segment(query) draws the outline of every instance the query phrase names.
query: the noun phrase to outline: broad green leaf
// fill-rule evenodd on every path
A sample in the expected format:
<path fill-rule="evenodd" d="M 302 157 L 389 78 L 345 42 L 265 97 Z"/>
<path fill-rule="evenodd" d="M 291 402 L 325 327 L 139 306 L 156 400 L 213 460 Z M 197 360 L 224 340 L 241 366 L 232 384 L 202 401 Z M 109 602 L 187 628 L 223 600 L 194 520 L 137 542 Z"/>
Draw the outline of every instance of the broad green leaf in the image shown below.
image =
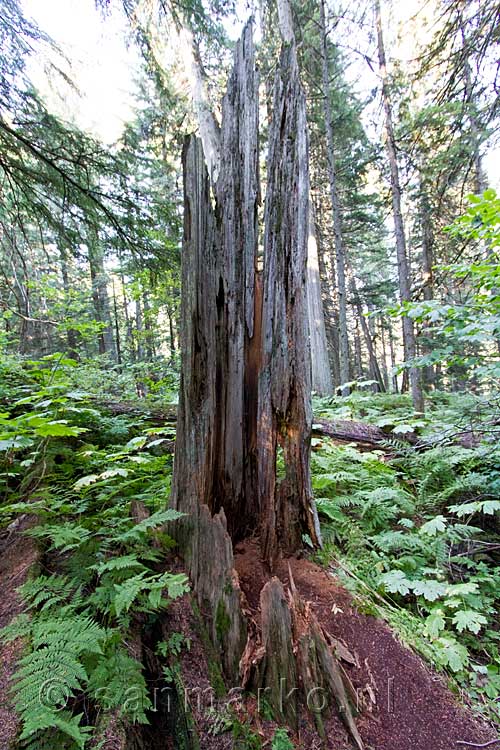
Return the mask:
<path fill-rule="evenodd" d="M 398 593 L 404 596 L 410 592 L 412 584 L 412 582 L 408 580 L 403 572 L 398 570 L 393 570 L 384 574 L 381 578 L 381 582 L 387 591 L 393 593 Z"/>
<path fill-rule="evenodd" d="M 393 435 L 394 434 L 409 434 L 414 432 L 414 428 L 412 425 L 403 423 L 404 424 L 399 424 L 395 426 L 392 430 Z"/>
<path fill-rule="evenodd" d="M 434 642 L 439 649 L 438 654 L 438 659 L 443 666 L 449 666 L 453 671 L 458 672 L 462 670 L 468 663 L 469 657 L 467 649 L 459 643 L 455 639 L 451 638 L 440 637 Z"/>
<path fill-rule="evenodd" d="M 99 475 L 99 480 L 106 480 L 117 476 L 126 477 L 128 476 L 128 471 L 123 468 L 112 468 L 114 469 L 109 469 L 105 471 Z"/>
<path fill-rule="evenodd" d="M 470 609 L 468 610 L 458 610 L 453 617 L 452 622 L 461 634 L 465 629 L 476 634 L 479 632 L 482 626 L 487 624 L 487 618 L 479 612 Z"/>
<path fill-rule="evenodd" d="M 446 527 L 447 521 L 445 517 L 441 515 L 437 515 L 432 519 L 421 526 L 419 530 L 419 533 L 431 536 L 436 536 L 438 532 L 443 532 Z"/>
<path fill-rule="evenodd" d="M 36 434 L 42 437 L 75 437 L 82 433 L 87 431 L 87 429 L 67 424 L 66 420 L 59 420 L 57 421 L 47 422 L 46 424 L 37 426 L 35 429 Z"/>
<path fill-rule="evenodd" d="M 17 436 L 9 438 L 0 440 L 0 452 L 12 450 L 17 450 L 29 447 L 33 444 L 33 440 L 25 436 Z"/>
<path fill-rule="evenodd" d="M 417 596 L 422 596 L 429 601 L 434 601 L 444 595 L 446 590 L 446 586 L 438 581 L 434 580 L 421 580 L 417 581 L 412 581 L 411 587 Z"/>
<path fill-rule="evenodd" d="M 445 629 L 446 624 L 443 612 L 440 608 L 432 612 L 425 620 L 425 629 L 428 634 L 433 638 L 438 637 L 440 632 Z"/>
<path fill-rule="evenodd" d="M 98 481 L 100 475 L 95 474 L 91 474 L 83 477 L 76 482 L 73 487 L 77 491 L 94 483 Z"/>

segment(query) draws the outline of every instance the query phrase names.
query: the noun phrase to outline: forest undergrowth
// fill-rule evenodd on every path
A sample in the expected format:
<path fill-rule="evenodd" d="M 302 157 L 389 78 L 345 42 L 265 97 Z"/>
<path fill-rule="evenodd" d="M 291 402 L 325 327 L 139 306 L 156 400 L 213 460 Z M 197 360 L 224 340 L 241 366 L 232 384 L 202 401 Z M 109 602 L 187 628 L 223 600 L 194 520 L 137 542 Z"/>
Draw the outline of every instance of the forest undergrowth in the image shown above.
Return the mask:
<path fill-rule="evenodd" d="M 0 370 L 0 450 L 1 470 L 0 537 L 7 538 L 20 524 L 42 549 L 42 563 L 20 590 L 27 611 L 2 631 L 3 640 L 24 636 L 27 648 L 14 676 L 13 695 L 22 726 L 20 740 L 24 747 L 84 748 L 98 736 L 101 716 L 120 708 L 130 722 L 146 722 L 151 705 L 143 667 L 128 647 L 136 627 L 151 628 L 171 601 L 188 591 L 187 577 L 171 568 L 173 542 L 163 530 L 165 523 L 179 515 L 168 507 L 175 426 L 153 427 L 145 415 L 110 415 L 100 404 L 135 397 L 138 379 L 149 394 L 140 404 L 176 402 L 177 374 L 172 366 L 148 381 L 144 372 L 123 374 L 55 355 L 38 361 L 6 356 Z M 378 449 L 360 451 L 355 444 L 339 445 L 326 438 L 313 438 L 312 464 L 313 488 L 322 523 L 324 548 L 310 554 L 341 579 L 362 611 L 384 618 L 406 643 L 449 678 L 451 688 L 495 725 L 499 723 L 500 661 L 498 619 L 500 572 L 500 453 L 497 443 L 498 402 L 490 396 L 432 393 L 425 417 L 414 415 L 407 395 L 374 394 L 362 387 L 344 398 L 314 399 L 315 417 L 362 421 L 382 427 L 388 438 Z M 158 645 L 158 657 L 165 659 L 165 681 L 172 678 L 166 661 L 188 645 L 175 633 Z M 58 678 L 62 687 L 52 704 L 35 700 L 48 680 Z M 409 434 L 419 436 L 416 444 L 404 439 Z M 133 687 L 134 701 L 125 700 Z"/>

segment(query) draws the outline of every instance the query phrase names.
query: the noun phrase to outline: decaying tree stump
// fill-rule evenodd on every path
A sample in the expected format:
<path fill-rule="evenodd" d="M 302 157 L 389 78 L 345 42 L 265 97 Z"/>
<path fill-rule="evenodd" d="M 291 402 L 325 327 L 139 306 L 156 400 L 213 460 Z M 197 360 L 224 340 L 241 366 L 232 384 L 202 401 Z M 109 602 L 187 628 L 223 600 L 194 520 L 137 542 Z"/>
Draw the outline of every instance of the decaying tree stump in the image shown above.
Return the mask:
<path fill-rule="evenodd" d="M 307 130 L 304 93 L 300 84 L 295 44 L 283 45 L 275 83 L 272 121 L 269 135 L 268 180 L 265 209 L 263 303 L 262 318 L 263 342 L 263 362 L 259 384 L 259 493 L 261 509 L 261 533 L 264 558 L 271 563 L 280 550 L 291 554 L 302 546 L 302 534 L 307 533 L 314 544 L 319 542 L 319 527 L 310 485 L 310 437 L 312 417 L 311 400 L 311 369 L 307 319 L 306 274 L 308 232 L 309 182 Z M 276 458 L 278 445 L 282 448 L 285 467 L 285 479 L 276 484 Z"/>
<path fill-rule="evenodd" d="M 277 557 L 300 551 L 304 534 L 318 545 L 319 528 L 310 485 L 311 384 L 306 291 L 309 181 L 305 99 L 300 83 L 294 42 L 283 45 L 275 83 L 273 120 L 270 127 L 262 275 L 257 271 L 259 180 L 258 145 L 258 82 L 250 22 L 236 48 L 235 60 L 222 108 L 220 162 L 216 184 L 210 183 L 200 140 L 190 137 L 183 151 L 185 212 L 182 269 L 181 337 L 182 365 L 172 497 L 172 506 L 186 514 L 172 529 L 183 551 L 196 595 L 228 679 L 233 685 L 250 684 L 270 691 L 273 706 L 291 726 L 296 726 L 304 689 L 317 678 L 337 696 L 335 655 L 304 608 L 301 618 L 309 627 L 298 629 L 298 605 L 287 598 L 280 582 L 272 578 L 261 591 L 261 620 L 251 617 L 234 568 L 233 543 L 250 535 L 260 535 L 263 558 L 271 570 Z M 293 698 L 278 707 L 275 690 L 285 679 Z M 277 480 L 278 449 L 282 450 L 286 476 Z"/>

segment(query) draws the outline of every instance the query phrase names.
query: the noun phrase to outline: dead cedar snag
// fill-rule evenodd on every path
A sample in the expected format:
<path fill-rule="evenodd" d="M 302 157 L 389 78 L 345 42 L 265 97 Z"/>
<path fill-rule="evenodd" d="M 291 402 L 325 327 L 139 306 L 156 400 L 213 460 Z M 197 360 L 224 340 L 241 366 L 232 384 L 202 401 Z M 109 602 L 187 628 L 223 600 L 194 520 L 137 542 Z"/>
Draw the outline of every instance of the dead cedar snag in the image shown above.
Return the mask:
<path fill-rule="evenodd" d="M 250 22 L 236 48 L 234 65 L 222 107 L 220 162 L 215 185 L 210 182 L 201 141 L 191 136 L 184 145 L 184 230 L 181 320 L 182 367 L 172 497 L 173 506 L 186 514 L 174 530 L 185 556 L 193 586 L 228 680 L 237 685 L 242 675 L 249 686 L 275 689 L 283 676 L 291 687 L 305 686 L 299 670 L 293 608 L 278 580 L 272 578 L 261 591 L 260 621 L 251 618 L 234 569 L 233 544 L 246 537 L 259 535 L 263 558 L 271 570 L 279 555 L 292 555 L 302 547 L 304 534 L 318 545 L 319 528 L 310 485 L 311 384 L 306 289 L 309 194 L 308 152 L 304 94 L 300 83 L 294 42 L 283 45 L 275 82 L 273 119 L 270 127 L 262 273 L 257 271 L 259 182 L 258 143 L 258 81 Z M 297 725 L 299 698 L 280 712 L 292 727 Z M 327 683 L 332 664 L 326 658 L 313 664 L 314 671 L 323 670 Z M 284 479 L 277 479 L 277 461 L 279 448 L 284 459 Z"/>

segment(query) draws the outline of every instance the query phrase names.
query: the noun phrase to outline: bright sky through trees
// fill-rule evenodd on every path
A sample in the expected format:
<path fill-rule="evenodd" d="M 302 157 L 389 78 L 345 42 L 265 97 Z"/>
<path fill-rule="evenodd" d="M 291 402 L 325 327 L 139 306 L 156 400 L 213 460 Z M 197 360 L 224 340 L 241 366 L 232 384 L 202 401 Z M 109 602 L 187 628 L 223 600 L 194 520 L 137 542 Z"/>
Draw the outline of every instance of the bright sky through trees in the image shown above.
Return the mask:
<path fill-rule="evenodd" d="M 92 132 L 107 143 L 112 143 L 120 137 L 124 123 L 131 117 L 138 59 L 138 54 L 134 44 L 126 45 L 126 40 L 129 30 L 120 6 L 115 4 L 104 20 L 93 0 L 23 0 L 23 6 L 27 15 L 33 17 L 42 29 L 48 33 L 60 48 L 68 60 L 58 59 L 58 63 L 74 82 L 80 91 L 78 95 L 59 76 L 56 81 L 48 79 L 43 62 L 37 57 L 33 57 L 30 64 L 30 73 L 35 84 L 47 99 L 50 107 L 67 118 L 74 118 L 77 124 Z"/>

